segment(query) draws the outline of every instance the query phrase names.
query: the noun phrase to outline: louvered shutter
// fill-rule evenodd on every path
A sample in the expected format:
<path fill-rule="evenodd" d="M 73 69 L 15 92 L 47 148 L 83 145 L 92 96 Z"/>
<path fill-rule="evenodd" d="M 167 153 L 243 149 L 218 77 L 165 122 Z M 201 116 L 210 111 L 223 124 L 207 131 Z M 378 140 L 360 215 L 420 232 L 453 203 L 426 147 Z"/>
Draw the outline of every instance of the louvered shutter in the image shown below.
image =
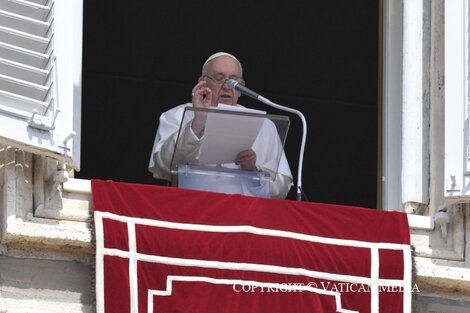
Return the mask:
<path fill-rule="evenodd" d="M 51 156 L 61 160 L 79 170 L 80 155 L 81 68 L 82 50 L 82 0 L 0 0 L 0 143 L 16 146 L 32 152 Z"/>
<path fill-rule="evenodd" d="M 470 66 L 469 57 L 470 52 L 468 43 L 470 39 L 469 26 L 469 17 L 467 0 L 454 0 L 445 2 L 445 195 L 448 197 L 455 197 L 470 196 L 470 134 L 469 119 L 470 101 L 469 92 L 470 88 L 469 67 Z"/>

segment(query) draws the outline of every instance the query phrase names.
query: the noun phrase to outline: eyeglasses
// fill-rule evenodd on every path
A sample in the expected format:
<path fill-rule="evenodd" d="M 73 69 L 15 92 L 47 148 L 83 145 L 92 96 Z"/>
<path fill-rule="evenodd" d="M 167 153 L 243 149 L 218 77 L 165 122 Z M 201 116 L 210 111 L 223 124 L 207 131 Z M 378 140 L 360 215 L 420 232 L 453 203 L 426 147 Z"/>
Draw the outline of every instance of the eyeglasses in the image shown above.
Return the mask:
<path fill-rule="evenodd" d="M 210 79 L 215 82 L 215 83 L 220 85 L 224 84 L 227 80 L 232 79 L 242 84 L 244 84 L 244 80 L 241 78 L 237 76 L 231 76 L 227 78 L 222 74 L 217 74 L 216 76 L 212 77 L 211 77 L 208 75 L 203 75 L 203 77 L 206 77 Z"/>

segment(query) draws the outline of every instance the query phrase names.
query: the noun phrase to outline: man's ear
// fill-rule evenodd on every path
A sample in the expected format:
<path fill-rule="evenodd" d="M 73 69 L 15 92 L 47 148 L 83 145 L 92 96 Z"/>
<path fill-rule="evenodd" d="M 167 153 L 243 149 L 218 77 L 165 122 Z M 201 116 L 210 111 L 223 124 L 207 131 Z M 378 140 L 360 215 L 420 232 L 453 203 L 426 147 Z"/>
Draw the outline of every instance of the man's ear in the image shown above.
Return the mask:
<path fill-rule="evenodd" d="M 203 79 L 204 81 L 204 77 L 202 76 L 201 76 L 198 78 L 198 82 L 202 81 Z"/>

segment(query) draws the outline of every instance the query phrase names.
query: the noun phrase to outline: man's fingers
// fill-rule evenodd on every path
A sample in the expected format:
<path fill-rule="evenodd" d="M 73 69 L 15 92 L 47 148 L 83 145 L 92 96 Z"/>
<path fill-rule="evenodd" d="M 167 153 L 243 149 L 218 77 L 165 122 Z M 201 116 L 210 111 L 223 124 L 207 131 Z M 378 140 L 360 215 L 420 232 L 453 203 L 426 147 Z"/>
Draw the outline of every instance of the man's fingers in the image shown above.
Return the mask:
<path fill-rule="evenodd" d="M 239 152 L 237 156 L 237 159 L 246 158 L 251 158 L 256 157 L 256 155 L 254 151 L 252 150 L 246 150 Z"/>
<path fill-rule="evenodd" d="M 201 86 L 198 88 L 193 89 L 192 96 L 192 100 L 193 106 L 198 107 L 209 107 L 211 104 L 211 96 L 212 92 L 210 88 Z"/>
<path fill-rule="evenodd" d="M 246 150 L 242 151 L 239 153 L 234 161 L 234 163 L 240 166 L 245 169 L 250 169 L 251 171 L 254 167 L 255 169 L 256 158 L 256 154 L 253 150 L 249 149 L 251 150 Z"/>

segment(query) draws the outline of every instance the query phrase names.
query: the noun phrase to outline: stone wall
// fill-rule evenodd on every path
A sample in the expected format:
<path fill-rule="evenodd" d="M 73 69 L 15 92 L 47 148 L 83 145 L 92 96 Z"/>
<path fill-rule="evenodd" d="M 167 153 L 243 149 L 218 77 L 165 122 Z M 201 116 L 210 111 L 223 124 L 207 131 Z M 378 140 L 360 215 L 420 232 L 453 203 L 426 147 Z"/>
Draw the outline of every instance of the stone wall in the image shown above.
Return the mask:
<path fill-rule="evenodd" d="M 37 313 L 41 312 L 60 313 L 90 313 L 94 311 L 93 277 L 91 265 L 75 261 L 66 261 L 42 259 L 39 251 L 34 257 L 14 257 L 0 256 L 0 312 L 17 313 Z"/>
<path fill-rule="evenodd" d="M 94 284 L 91 221 L 92 208 L 90 195 L 89 182 L 72 179 L 62 185 L 67 176 L 58 162 L 48 158 L 31 154 L 11 147 L 0 147 L 0 305 L 0 313 L 91 313 L 95 311 L 94 302 Z"/>
<path fill-rule="evenodd" d="M 60 166 L 42 157 L 33 156 L 16 149 L 0 147 L 0 227 L 1 231 L 0 252 L 0 313 L 41 313 L 45 312 L 60 313 L 94 313 L 94 292 L 92 220 L 92 209 L 90 180 L 69 179 L 63 184 L 55 184 L 55 175 L 64 176 Z M 434 217 L 409 214 L 409 218 L 416 271 L 416 289 L 413 305 L 418 313 L 470 313 L 470 261 L 467 255 L 470 250 L 470 223 L 467 222 L 470 216 L 470 208 L 465 199 L 450 199 L 445 209 L 445 218 L 436 223 Z"/>

